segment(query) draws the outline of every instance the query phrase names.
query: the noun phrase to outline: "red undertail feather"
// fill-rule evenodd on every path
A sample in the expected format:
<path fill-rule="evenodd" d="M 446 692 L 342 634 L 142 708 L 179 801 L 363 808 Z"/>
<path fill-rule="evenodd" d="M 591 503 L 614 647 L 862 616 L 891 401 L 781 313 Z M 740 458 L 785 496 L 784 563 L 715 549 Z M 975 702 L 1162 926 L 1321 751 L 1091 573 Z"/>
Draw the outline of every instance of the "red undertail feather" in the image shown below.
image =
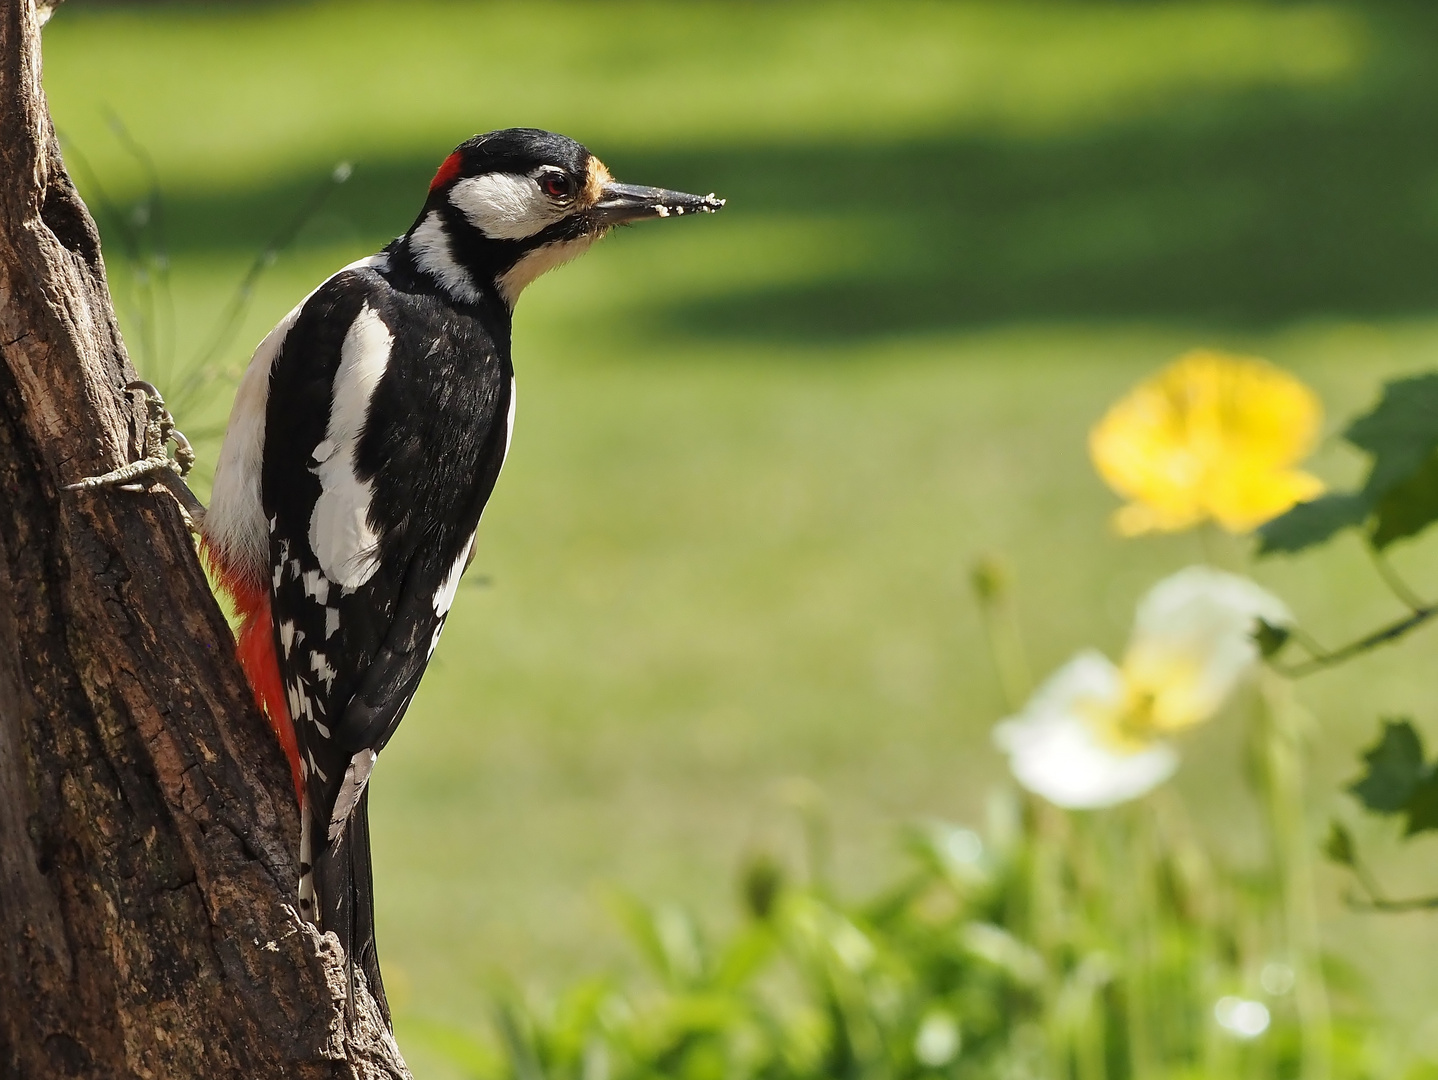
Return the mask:
<path fill-rule="evenodd" d="M 462 166 L 462 157 L 457 151 L 448 156 L 440 166 L 431 182 L 429 190 L 433 191 L 458 175 Z"/>
<path fill-rule="evenodd" d="M 297 739 L 288 708 L 277 659 L 268 591 L 227 570 L 207 546 L 205 550 L 206 561 L 221 588 L 230 596 L 241 621 L 237 631 L 237 655 L 260 708 L 267 719 L 289 763 L 297 800 L 302 800 L 304 790 Z"/>

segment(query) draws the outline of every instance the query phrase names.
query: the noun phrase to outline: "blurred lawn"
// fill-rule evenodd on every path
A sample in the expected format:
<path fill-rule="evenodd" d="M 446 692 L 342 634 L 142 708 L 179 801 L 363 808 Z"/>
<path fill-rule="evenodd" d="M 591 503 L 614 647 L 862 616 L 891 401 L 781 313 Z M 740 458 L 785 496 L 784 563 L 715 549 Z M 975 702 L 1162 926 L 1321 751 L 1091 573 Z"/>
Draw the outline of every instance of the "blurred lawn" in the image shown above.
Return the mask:
<path fill-rule="evenodd" d="M 728 195 L 723 216 L 629 230 L 527 292 L 515 328 L 521 402 L 514 446 L 470 575 L 434 667 L 373 783 L 381 947 L 400 1017 L 476 1021 L 493 971 L 549 986 L 613 957 L 619 947 L 594 888 L 601 881 L 726 915 L 736 861 L 783 829 L 782 778 L 812 777 L 831 797 L 841 881 L 873 884 L 897 821 L 927 814 L 974 819 L 1003 770 L 987 731 L 1003 711 L 966 581 L 975 555 L 1002 551 L 1013 565 L 1038 674 L 1087 644 L 1120 649 L 1135 597 L 1164 572 L 1203 557 L 1198 537 L 1120 543 L 1106 529 L 1115 502 L 1086 464 L 1085 430 L 1131 382 L 1195 343 L 1261 353 L 1309 378 L 1332 407 L 1331 430 L 1372 397 L 1381 378 L 1438 360 L 1438 8 L 1416 3 L 552 4 L 369 3 L 88 9 L 75 0 L 46 29 L 46 89 L 85 194 L 129 216 L 147 184 L 106 117 L 118 116 L 162 178 L 180 358 L 195 355 L 249 259 L 339 159 L 357 171 L 268 274 L 224 366 L 234 371 L 267 328 L 321 277 L 408 227 L 436 162 L 472 132 L 513 124 L 553 127 L 586 141 L 621 178 Z M 1422 638 L 1304 686 L 1318 721 L 1313 803 L 1316 832 L 1380 714 L 1411 712 L 1432 733 L 1433 639 Z M 1401 1024 L 1438 1048 L 1427 919 L 1365 919 L 1342 912 L 1338 877 L 1325 878 L 1330 940 L 1376 973 Z M 1311 558 L 1258 571 L 1328 641 L 1393 614 L 1355 544 Z M 1179 786 L 1215 837 L 1252 856 L 1236 729 L 1222 724 L 1194 738 Z M 122 305 L 136 294 L 114 213 L 105 225 L 112 278 Z M 198 433 L 224 417 L 232 381 L 180 418 Z M 1397 557 L 1419 587 L 1438 592 L 1438 560 L 1420 548 Z M 1319 471 L 1346 480 L 1357 463 L 1330 444 Z M 183 373 L 161 350 L 139 358 L 167 386 Z M 1245 546 L 1221 541 L 1218 554 L 1237 565 Z M 1425 884 L 1396 866 L 1394 889 Z M 132 350 L 143 335 L 125 312 Z"/>

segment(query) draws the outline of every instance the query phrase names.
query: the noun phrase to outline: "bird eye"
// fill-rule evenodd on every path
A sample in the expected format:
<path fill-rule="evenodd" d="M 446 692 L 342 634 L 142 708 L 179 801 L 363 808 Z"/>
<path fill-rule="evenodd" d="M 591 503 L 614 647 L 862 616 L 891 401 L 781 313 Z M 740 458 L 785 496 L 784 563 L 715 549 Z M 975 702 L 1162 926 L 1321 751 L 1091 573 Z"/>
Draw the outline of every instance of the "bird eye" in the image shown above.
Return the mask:
<path fill-rule="evenodd" d="M 569 199 L 573 194 L 573 182 L 568 175 L 558 171 L 547 171 L 538 178 L 538 182 L 545 194 L 558 200 Z"/>

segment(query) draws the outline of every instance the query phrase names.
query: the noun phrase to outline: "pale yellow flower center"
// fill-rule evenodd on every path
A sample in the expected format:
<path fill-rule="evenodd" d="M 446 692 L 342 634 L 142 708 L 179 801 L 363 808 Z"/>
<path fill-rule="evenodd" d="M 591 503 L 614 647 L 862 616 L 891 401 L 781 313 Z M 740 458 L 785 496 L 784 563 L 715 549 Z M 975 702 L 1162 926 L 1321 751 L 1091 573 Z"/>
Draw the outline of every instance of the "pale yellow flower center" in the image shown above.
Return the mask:
<path fill-rule="evenodd" d="M 1122 695 L 1116 703 L 1087 702 L 1081 712 L 1102 743 L 1119 753 L 1138 753 L 1162 737 L 1206 721 L 1212 714 L 1212 704 L 1203 700 L 1197 691 L 1201 670 L 1200 658 L 1171 654 L 1159 660 L 1149 659 L 1139 671 L 1126 662 L 1122 670 Z"/>

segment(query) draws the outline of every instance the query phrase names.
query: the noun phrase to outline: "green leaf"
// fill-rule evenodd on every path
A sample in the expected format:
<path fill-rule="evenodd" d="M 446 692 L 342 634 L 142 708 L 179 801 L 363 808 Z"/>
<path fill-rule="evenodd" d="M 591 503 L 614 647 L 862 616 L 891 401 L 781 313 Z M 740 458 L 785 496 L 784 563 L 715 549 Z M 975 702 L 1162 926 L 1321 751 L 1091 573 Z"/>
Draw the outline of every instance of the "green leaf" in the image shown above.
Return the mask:
<path fill-rule="evenodd" d="M 1438 453 L 1431 453 L 1413 474 L 1387 491 L 1376 504 L 1376 524 L 1372 538 L 1373 544 L 1381 549 L 1396 540 L 1415 535 L 1438 519 Z"/>
<path fill-rule="evenodd" d="M 1271 624 L 1259 617 L 1257 627 L 1253 635 L 1254 642 L 1258 646 L 1261 656 L 1265 659 L 1271 658 L 1281 651 L 1291 637 L 1291 630 L 1286 627 Z"/>
<path fill-rule="evenodd" d="M 1405 836 L 1410 836 L 1425 831 L 1438 829 L 1438 776 L 1430 770 L 1419 783 L 1408 801 L 1406 808 L 1408 818 L 1405 830 Z"/>
<path fill-rule="evenodd" d="M 532 1024 L 516 1000 L 500 1000 L 495 1005 L 494 1018 L 512 1075 L 517 1080 L 547 1080 L 546 1074 L 535 1039 Z"/>
<path fill-rule="evenodd" d="M 1295 506 L 1287 512 L 1263 525 L 1258 531 L 1260 542 L 1258 554 L 1293 553 L 1324 542 L 1342 529 L 1362 525 L 1369 515 L 1370 505 L 1363 493 L 1334 493 Z"/>
<path fill-rule="evenodd" d="M 1381 814 L 1395 814 L 1405 811 L 1429 774 L 1423 760 L 1423 749 L 1420 737 L 1408 720 L 1386 721 L 1380 741 L 1363 755 L 1368 767 L 1366 773 L 1348 788 L 1368 809 Z"/>
<path fill-rule="evenodd" d="M 1344 438 L 1373 457 L 1368 477 L 1360 492 L 1335 492 L 1297 506 L 1259 528 L 1259 554 L 1294 553 L 1324 542 L 1345 528 L 1361 526 L 1375 513 L 1377 518 L 1371 542 L 1381 548 L 1398 539 L 1417 534 L 1438 519 L 1438 371 L 1386 383 L 1379 403 L 1349 426 Z"/>
<path fill-rule="evenodd" d="M 1328 859 L 1337 864 L 1352 867 L 1356 866 L 1356 848 L 1350 831 L 1338 821 L 1331 821 L 1330 830 L 1323 849 Z"/>
<path fill-rule="evenodd" d="M 1363 492 L 1373 501 L 1412 476 L 1438 447 L 1438 373 L 1427 373 L 1387 383 L 1379 402 L 1372 411 L 1354 421 L 1344 435 L 1349 442 L 1373 455 L 1373 467 Z"/>

